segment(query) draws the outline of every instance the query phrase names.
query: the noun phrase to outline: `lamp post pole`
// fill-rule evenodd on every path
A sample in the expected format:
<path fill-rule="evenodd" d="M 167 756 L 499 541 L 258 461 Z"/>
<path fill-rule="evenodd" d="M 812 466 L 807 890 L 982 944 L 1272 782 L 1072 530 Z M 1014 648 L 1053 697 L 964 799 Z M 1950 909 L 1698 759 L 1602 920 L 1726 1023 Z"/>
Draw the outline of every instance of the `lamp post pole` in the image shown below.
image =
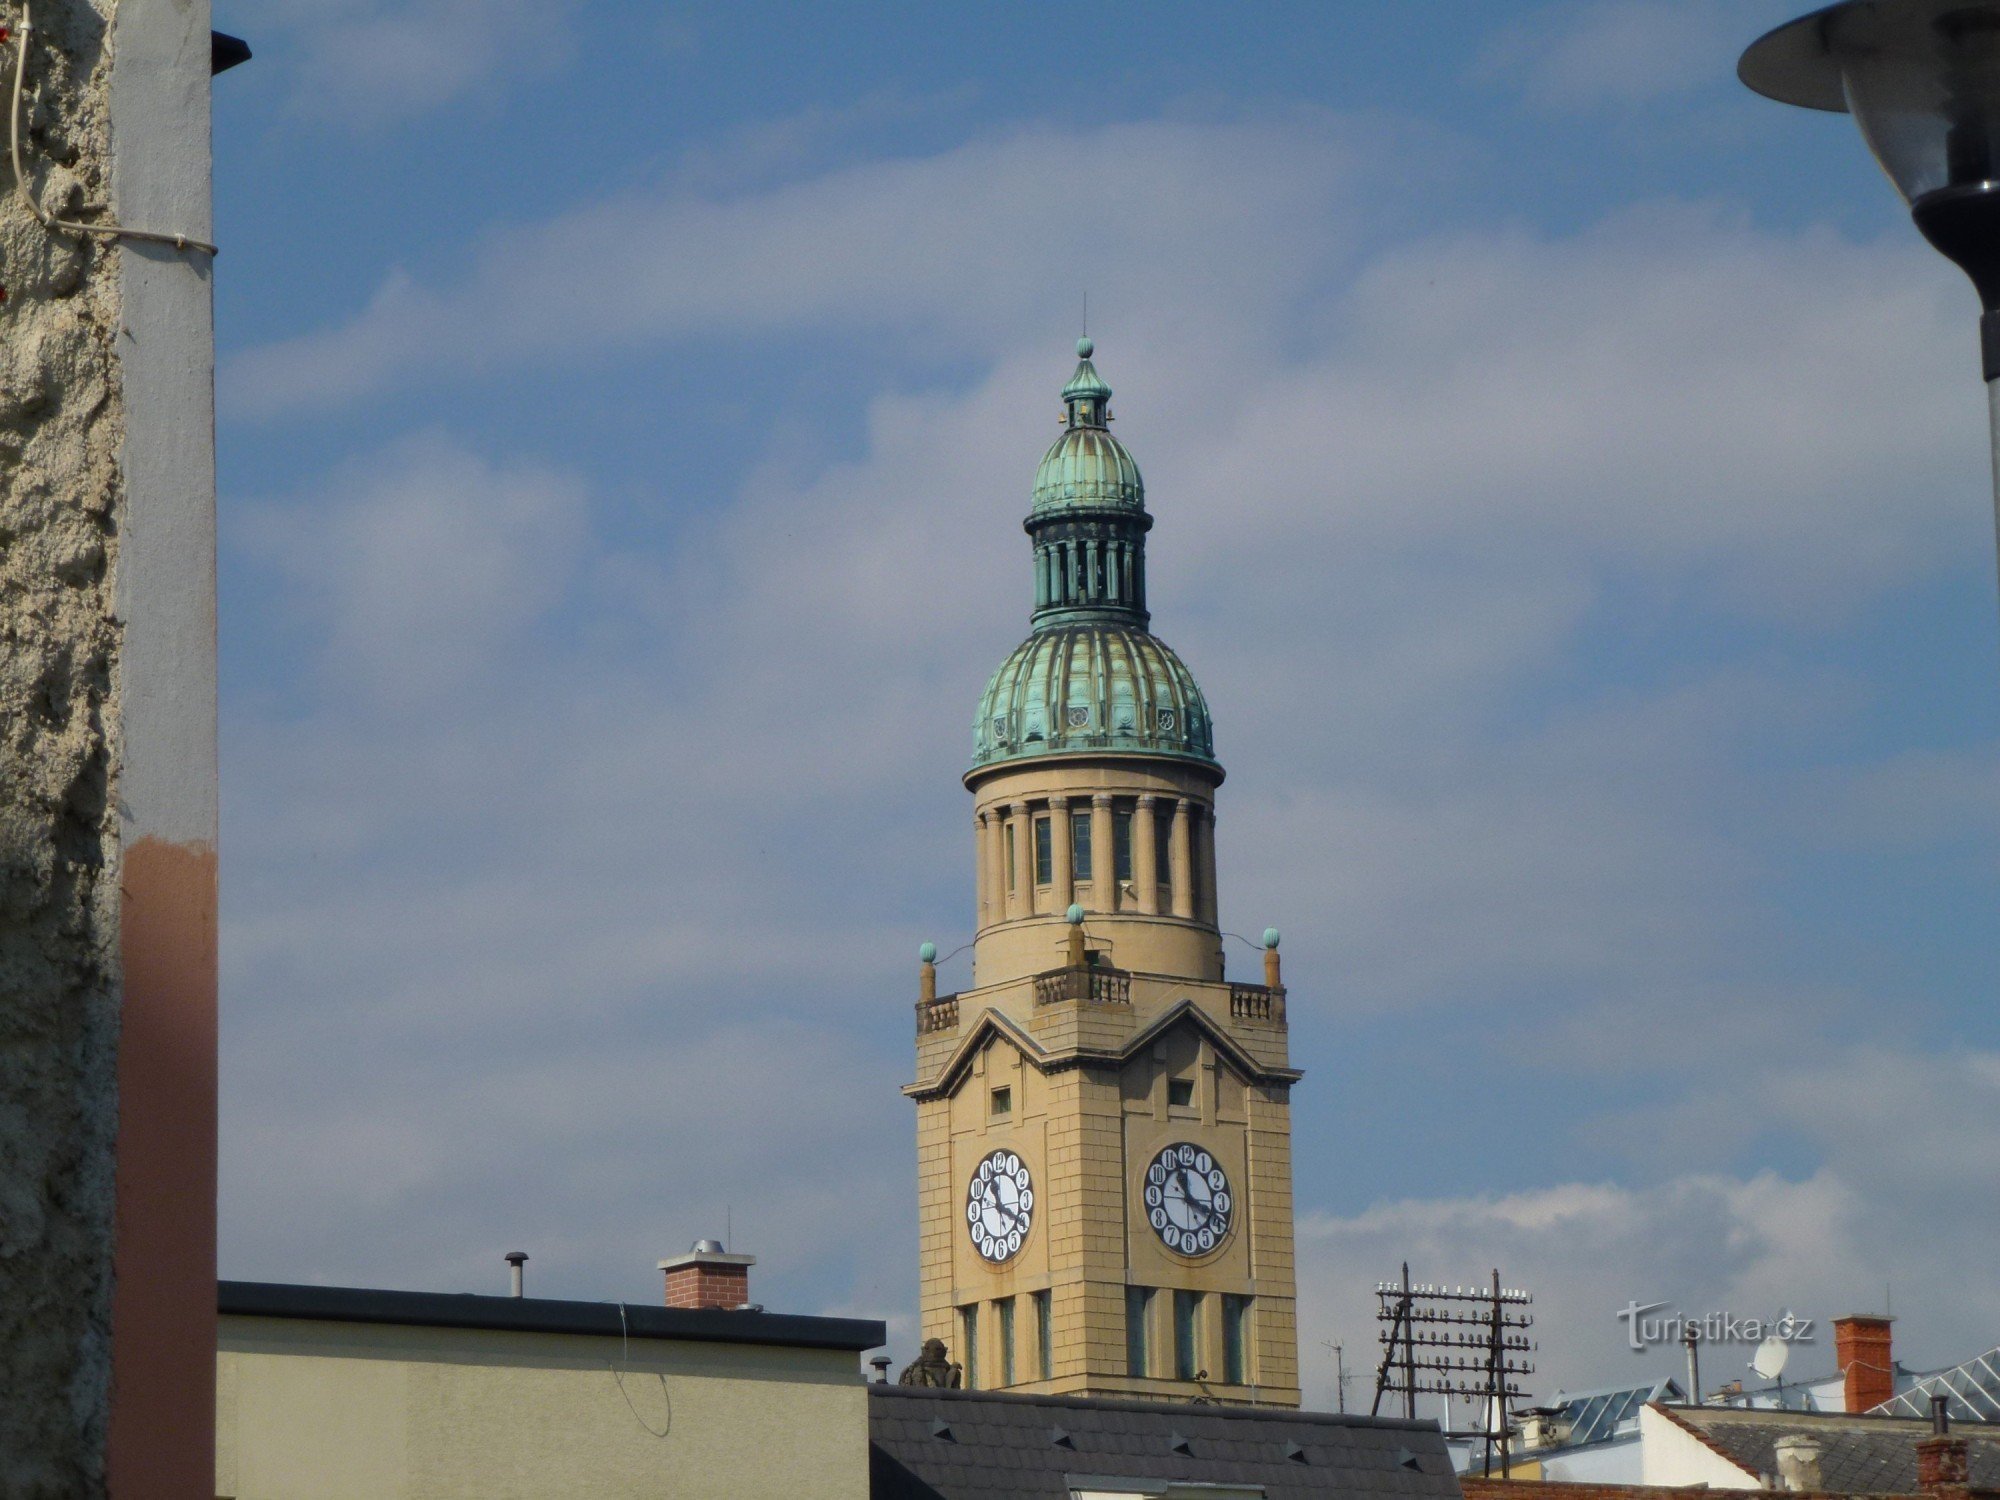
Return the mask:
<path fill-rule="evenodd" d="M 1868 146 L 1908 205 L 1916 225 L 1931 244 L 1965 271 L 1982 298 L 1981 351 L 1988 396 L 1993 475 L 1996 550 L 2000 548 L 2000 0 L 1843 0 L 1782 25 L 1750 45 L 1739 62 L 1738 76 L 1752 90 L 1783 103 L 1852 115 Z"/>

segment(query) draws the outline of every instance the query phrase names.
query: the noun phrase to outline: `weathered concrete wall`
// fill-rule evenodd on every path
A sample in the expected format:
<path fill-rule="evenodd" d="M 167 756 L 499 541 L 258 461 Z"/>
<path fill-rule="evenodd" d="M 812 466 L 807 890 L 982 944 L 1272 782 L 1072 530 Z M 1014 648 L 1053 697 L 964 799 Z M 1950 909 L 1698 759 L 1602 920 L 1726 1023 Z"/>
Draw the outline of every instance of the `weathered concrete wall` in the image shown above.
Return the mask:
<path fill-rule="evenodd" d="M 10 1496 L 90 1496 L 101 1488 L 109 1392 L 118 956 L 115 678 L 120 637 L 113 601 L 122 414 L 115 346 L 121 311 L 114 247 L 48 233 L 14 197 L 11 173 L 0 158 L 0 282 L 6 289 L 0 308 L 0 1492 Z M 59 214 L 107 200 L 110 187 L 110 59 L 103 19 L 86 0 L 40 0 L 25 115 L 28 178 Z M 0 51 L 11 85 L 13 46 Z"/>

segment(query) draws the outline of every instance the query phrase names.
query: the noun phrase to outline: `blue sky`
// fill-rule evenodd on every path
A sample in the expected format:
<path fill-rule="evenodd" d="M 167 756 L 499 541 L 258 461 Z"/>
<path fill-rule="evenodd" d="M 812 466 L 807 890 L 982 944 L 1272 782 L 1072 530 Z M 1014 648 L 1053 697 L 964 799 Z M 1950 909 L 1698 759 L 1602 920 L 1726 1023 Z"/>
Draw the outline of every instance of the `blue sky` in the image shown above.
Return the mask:
<path fill-rule="evenodd" d="M 1026 625 L 1025 503 L 1087 290 L 1100 364 L 1150 488 L 1156 627 L 1196 669 L 1218 718 L 1224 925 L 1283 928 L 1293 1001 L 1303 1326 L 1310 1401 L 1331 1403 L 1329 1343 L 1371 1344 L 1369 1285 L 1403 1259 L 1443 1281 L 1501 1269 L 1542 1294 L 1543 1392 L 1641 1373 L 1613 1315 L 1630 1300 L 1826 1317 L 1894 1297 L 1904 1358 L 1943 1363 L 2000 1343 L 2000 1291 L 1969 1275 L 2000 1228 L 1999 636 L 1972 292 L 1920 243 L 1846 122 L 1766 105 L 1733 82 L 1734 55 L 1783 7 L 1662 0 L 1404 5 L 631 6 L 559 0 L 289 0 L 216 10 L 258 53 L 216 89 L 224 666 L 224 1274 L 454 1289 L 497 1288 L 511 1247 L 548 1295 L 655 1297 L 654 1260 L 730 1220 L 771 1306 L 887 1315 L 902 1347 L 915 1297 L 909 1027 L 917 942 L 968 939 L 972 859 L 962 771 L 978 689 Z"/>

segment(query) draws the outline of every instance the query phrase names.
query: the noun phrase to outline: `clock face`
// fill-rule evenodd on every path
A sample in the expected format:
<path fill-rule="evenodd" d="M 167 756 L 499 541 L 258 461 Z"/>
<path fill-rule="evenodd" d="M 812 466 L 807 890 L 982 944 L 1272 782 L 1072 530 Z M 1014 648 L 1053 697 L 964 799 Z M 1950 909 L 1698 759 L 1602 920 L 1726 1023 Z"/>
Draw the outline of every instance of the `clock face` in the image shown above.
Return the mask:
<path fill-rule="evenodd" d="M 1169 1251 L 1195 1258 L 1209 1253 L 1225 1240 L 1233 1222 L 1235 1200 L 1225 1173 L 1207 1151 L 1188 1143 L 1176 1143 L 1162 1149 L 1147 1167 L 1142 1197 L 1148 1222 Z"/>
<path fill-rule="evenodd" d="M 1001 1148 L 983 1158 L 969 1180 L 965 1215 L 972 1244 L 985 1261 L 998 1265 L 1012 1258 L 1020 1249 L 1033 1221 L 1034 1195 L 1029 1170 L 1017 1154 Z"/>

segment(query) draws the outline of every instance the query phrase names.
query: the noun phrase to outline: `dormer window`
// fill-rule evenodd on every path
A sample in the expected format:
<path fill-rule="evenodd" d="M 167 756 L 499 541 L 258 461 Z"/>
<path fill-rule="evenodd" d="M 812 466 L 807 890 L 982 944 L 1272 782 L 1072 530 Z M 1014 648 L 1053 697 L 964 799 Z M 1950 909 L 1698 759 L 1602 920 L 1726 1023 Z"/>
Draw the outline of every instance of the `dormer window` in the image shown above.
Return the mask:
<path fill-rule="evenodd" d="M 1176 1078 L 1168 1080 L 1168 1103 L 1171 1108 L 1189 1108 L 1193 1107 L 1194 1085 L 1193 1079 Z"/>

